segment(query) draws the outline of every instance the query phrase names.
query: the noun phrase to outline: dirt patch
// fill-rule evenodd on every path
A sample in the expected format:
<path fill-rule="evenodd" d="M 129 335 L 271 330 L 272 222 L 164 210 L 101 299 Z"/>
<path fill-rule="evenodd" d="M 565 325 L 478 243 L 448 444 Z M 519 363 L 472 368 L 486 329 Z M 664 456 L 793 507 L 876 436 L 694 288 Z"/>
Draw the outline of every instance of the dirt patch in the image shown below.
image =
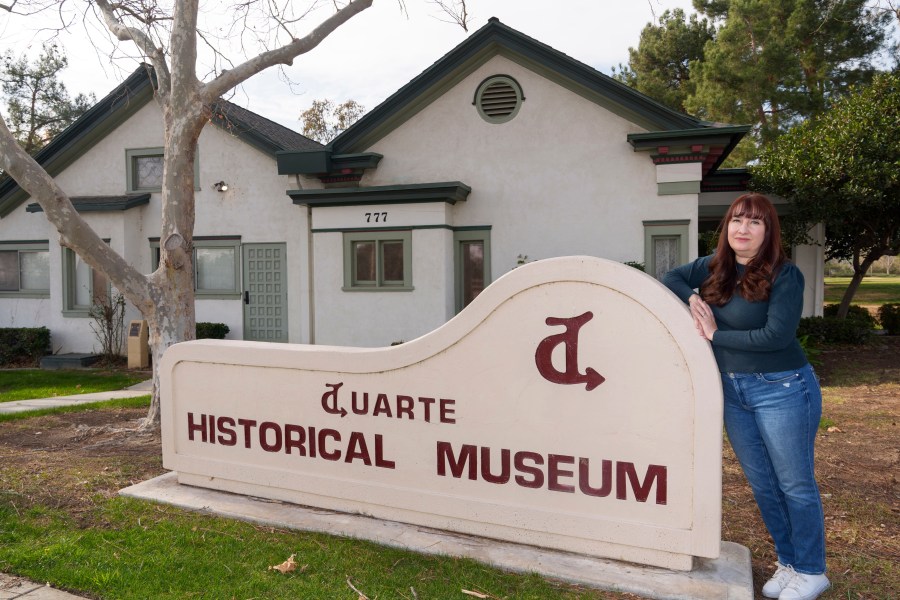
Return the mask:
<path fill-rule="evenodd" d="M 39 505 L 65 508 L 75 515 L 89 512 L 98 500 L 116 495 L 120 488 L 163 474 L 159 433 L 138 433 L 136 429 L 140 420 L 146 413 L 146 409 L 112 409 L 72 413 L 5 422 L 0 427 L 0 461 L 4 483 L 4 492 L 12 494 L 12 500 L 19 509 Z"/>

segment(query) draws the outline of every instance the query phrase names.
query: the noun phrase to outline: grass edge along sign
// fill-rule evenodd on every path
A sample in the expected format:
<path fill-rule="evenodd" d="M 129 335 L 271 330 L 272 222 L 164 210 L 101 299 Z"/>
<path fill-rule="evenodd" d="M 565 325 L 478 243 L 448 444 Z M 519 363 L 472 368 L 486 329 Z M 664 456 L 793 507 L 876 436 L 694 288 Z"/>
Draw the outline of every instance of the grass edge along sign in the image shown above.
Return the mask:
<path fill-rule="evenodd" d="M 697 334 L 685 306 L 657 281 L 632 267 L 593 257 L 568 257 L 531 262 L 498 279 L 456 317 L 429 334 L 399 346 L 369 349 L 200 339 L 168 348 L 160 365 L 163 461 L 186 484 L 583 554 L 689 571 L 695 557 L 717 558 L 720 545 L 721 499 L 722 398 L 717 369 L 708 344 Z"/>

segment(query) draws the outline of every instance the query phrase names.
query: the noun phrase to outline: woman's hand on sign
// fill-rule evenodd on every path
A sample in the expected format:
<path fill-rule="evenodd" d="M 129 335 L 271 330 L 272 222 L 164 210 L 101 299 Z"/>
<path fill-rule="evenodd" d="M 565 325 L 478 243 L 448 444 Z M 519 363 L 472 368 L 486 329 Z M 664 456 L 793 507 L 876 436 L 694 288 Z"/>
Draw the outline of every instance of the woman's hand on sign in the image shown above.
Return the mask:
<path fill-rule="evenodd" d="M 717 329 L 715 318 L 710 306 L 697 294 L 694 294 L 689 300 L 691 314 L 693 318 L 699 334 L 706 339 L 711 341 L 714 333 Z"/>

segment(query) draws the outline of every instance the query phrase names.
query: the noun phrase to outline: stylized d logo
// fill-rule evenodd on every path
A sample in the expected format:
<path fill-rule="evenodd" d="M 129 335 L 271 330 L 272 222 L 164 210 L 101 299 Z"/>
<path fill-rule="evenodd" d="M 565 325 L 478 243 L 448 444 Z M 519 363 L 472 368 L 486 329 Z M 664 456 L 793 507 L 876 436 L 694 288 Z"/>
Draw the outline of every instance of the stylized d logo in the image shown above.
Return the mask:
<path fill-rule="evenodd" d="M 535 354 L 535 363 L 541 375 L 550 382 L 560 384 L 576 384 L 585 383 L 587 392 L 592 390 L 605 381 L 604 377 L 590 367 L 586 368 L 585 373 L 580 373 L 577 362 L 578 358 L 578 334 L 581 327 L 593 318 L 593 313 L 589 311 L 579 316 L 571 318 L 548 317 L 545 322 L 549 326 L 564 325 L 567 331 L 544 338 L 538 345 Z M 565 344 L 565 371 L 559 371 L 552 365 L 551 356 L 554 348 L 560 344 Z"/>

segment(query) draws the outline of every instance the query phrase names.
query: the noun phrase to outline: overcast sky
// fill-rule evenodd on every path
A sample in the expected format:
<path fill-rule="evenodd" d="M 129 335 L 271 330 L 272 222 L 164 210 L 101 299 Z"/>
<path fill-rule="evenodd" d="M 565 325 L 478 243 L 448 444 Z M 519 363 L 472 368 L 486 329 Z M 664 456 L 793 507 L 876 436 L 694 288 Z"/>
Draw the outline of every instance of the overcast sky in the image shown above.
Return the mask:
<path fill-rule="evenodd" d="M 296 130 L 300 128 L 299 115 L 316 99 L 328 98 L 339 103 L 351 98 L 371 109 L 443 56 L 470 35 L 457 26 L 441 21 L 439 12 L 426 0 L 405 0 L 408 15 L 401 14 L 398 0 L 376 0 L 375 4 L 338 29 L 314 50 L 297 58 L 286 70 L 295 85 L 284 83 L 274 69 L 258 74 L 235 93 L 232 101 Z M 495 15 L 505 24 L 609 75 L 616 65 L 628 63 L 628 48 L 637 46 L 641 29 L 668 9 L 681 8 L 691 14 L 691 0 L 469 0 L 470 32 L 476 31 Z M 107 34 L 94 22 L 88 25 L 78 23 L 60 38 L 71 63 L 62 78 L 71 92 L 94 92 L 100 99 L 137 67 L 137 59 L 120 59 L 111 64 L 108 56 L 111 43 Z M 42 24 L 0 12 L 0 49 L 10 48 L 36 56 L 42 36 L 34 31 Z M 325 2 L 323 7 L 308 18 L 310 28 L 328 16 L 330 2 Z"/>

